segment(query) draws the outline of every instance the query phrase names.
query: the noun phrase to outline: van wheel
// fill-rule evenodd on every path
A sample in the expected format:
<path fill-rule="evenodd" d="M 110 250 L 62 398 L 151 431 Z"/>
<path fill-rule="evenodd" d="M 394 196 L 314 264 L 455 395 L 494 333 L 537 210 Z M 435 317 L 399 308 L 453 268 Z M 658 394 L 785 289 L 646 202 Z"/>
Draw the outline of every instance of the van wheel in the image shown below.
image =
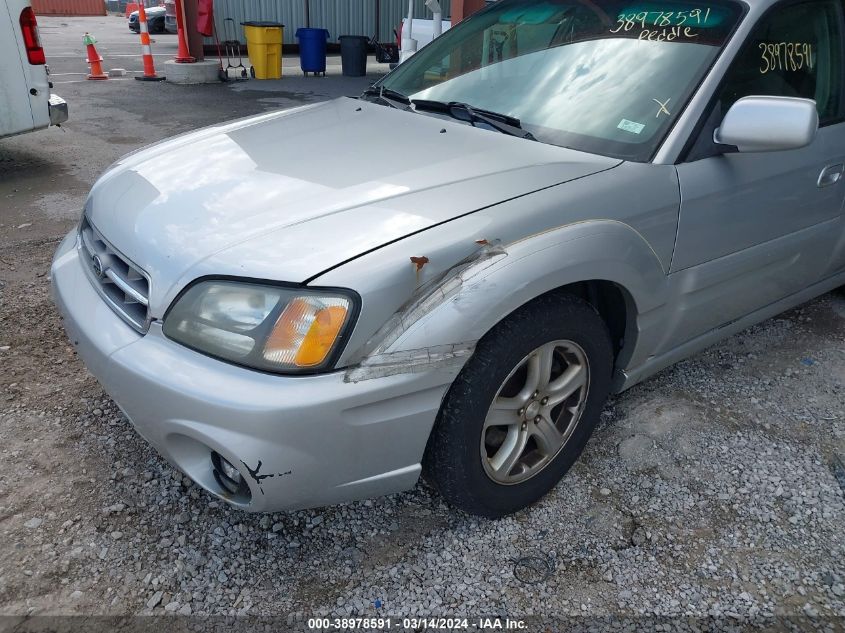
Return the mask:
<path fill-rule="evenodd" d="M 613 359 L 611 339 L 604 321 L 590 304 L 572 295 L 546 295 L 512 313 L 479 341 L 475 352 L 451 386 L 443 402 L 424 456 L 424 473 L 449 503 L 469 513 L 494 518 L 513 513 L 537 501 L 556 485 L 579 457 L 599 420 L 609 390 Z"/>

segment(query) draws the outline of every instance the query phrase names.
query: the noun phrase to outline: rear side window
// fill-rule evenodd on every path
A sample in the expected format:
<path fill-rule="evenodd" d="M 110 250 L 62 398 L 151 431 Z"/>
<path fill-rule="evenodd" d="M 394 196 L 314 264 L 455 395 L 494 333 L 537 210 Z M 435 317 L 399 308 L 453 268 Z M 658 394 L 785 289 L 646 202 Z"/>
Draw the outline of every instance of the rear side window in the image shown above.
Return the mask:
<path fill-rule="evenodd" d="M 839 0 L 820 0 L 790 5 L 771 12 L 759 23 L 728 74 L 720 98 L 723 114 L 740 97 L 755 95 L 780 96 L 809 98 L 816 101 L 821 122 L 828 122 L 842 117 L 842 20 Z"/>

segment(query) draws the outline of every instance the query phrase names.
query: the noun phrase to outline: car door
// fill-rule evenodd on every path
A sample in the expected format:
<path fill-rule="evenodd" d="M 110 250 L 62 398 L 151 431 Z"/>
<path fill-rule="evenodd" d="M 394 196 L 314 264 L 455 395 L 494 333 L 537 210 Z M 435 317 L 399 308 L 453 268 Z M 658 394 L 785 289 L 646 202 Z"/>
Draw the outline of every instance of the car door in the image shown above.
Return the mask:
<path fill-rule="evenodd" d="M 841 222 L 845 180 L 842 176 L 845 159 L 845 124 L 843 120 L 843 20 L 841 0 L 812 0 L 777 4 L 763 15 L 733 62 L 714 98 L 698 137 L 684 161 L 677 168 L 682 199 L 677 240 L 670 271 L 678 283 L 679 314 L 673 332 L 665 338 L 664 350 L 786 297 L 830 275 Z M 816 101 L 821 124 L 813 144 L 801 149 L 766 153 L 727 153 L 713 142 L 713 133 L 725 112 L 742 96 L 769 95 L 810 98 Z"/>
<path fill-rule="evenodd" d="M 0 6 L 0 57 L 3 61 L 0 65 L 0 137 L 30 130 L 34 125 L 25 71 L 26 58 L 21 56 L 18 43 L 19 17 L 22 6 L 20 2 L 13 2 L 11 6 L 4 0 Z"/>

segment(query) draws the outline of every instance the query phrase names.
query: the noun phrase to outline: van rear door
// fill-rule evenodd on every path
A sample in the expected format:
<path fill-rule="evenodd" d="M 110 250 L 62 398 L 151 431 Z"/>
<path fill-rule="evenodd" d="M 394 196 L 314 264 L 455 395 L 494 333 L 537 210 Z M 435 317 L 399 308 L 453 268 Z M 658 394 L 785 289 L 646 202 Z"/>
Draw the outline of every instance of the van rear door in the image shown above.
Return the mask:
<path fill-rule="evenodd" d="M 19 15 L 11 16 L 12 9 L 18 6 L 18 2 L 11 0 L 13 6 L 9 6 L 9 0 L 0 0 L 0 59 L 5 60 L 0 66 L 0 137 L 31 130 L 34 126 L 24 66 L 26 59 L 22 58 L 18 43 Z"/>
<path fill-rule="evenodd" d="M 50 124 L 49 85 L 43 54 L 27 50 L 26 33 L 30 40 L 36 35 L 35 18 L 31 11 L 29 0 L 0 0 L 0 61 L 0 110 L 0 137 L 46 127 Z"/>

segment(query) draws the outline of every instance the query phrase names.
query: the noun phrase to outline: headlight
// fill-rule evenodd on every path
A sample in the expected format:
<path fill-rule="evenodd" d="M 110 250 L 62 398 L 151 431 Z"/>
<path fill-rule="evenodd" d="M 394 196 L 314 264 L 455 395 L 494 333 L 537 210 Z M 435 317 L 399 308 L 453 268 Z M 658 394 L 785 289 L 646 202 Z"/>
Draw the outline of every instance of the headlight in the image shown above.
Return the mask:
<path fill-rule="evenodd" d="M 356 307 L 352 294 L 333 290 L 294 288 L 243 282 L 221 280 L 200 282 L 192 286 L 178 299 L 165 318 L 163 330 L 167 337 L 196 350 L 219 358 L 258 369 L 284 373 L 304 373 L 324 369 L 332 359 L 351 323 Z"/>

